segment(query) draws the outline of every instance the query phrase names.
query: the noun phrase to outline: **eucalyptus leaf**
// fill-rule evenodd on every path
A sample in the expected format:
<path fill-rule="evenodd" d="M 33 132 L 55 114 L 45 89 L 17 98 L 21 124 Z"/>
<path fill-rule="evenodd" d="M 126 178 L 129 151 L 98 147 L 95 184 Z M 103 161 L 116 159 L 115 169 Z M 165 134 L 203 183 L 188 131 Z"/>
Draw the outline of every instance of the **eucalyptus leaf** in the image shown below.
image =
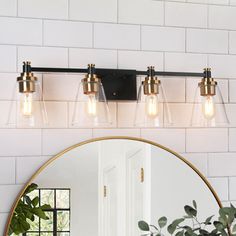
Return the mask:
<path fill-rule="evenodd" d="M 199 232 L 201 235 L 209 235 L 209 232 L 203 229 L 200 229 Z"/>
<path fill-rule="evenodd" d="M 185 220 L 184 218 L 180 218 L 175 220 L 172 222 L 172 225 L 176 226 L 175 227 L 181 223 Z"/>
<path fill-rule="evenodd" d="M 167 218 L 164 216 L 160 218 L 159 217 L 158 224 L 160 228 L 162 228 L 166 226 L 167 222 Z"/>
<path fill-rule="evenodd" d="M 197 210 L 197 204 L 195 200 L 193 200 L 193 205 L 196 210 Z"/>
<path fill-rule="evenodd" d="M 139 229 L 143 231 L 150 231 L 150 227 L 149 227 L 148 223 L 147 223 L 144 221 L 139 221 L 138 224 Z"/>
<path fill-rule="evenodd" d="M 177 236 L 184 236 L 184 230 L 178 232 L 174 235 Z"/>
<path fill-rule="evenodd" d="M 214 221 L 213 223 L 216 229 L 219 231 L 223 230 L 225 228 L 223 224 L 222 223 L 218 221 Z"/>
<path fill-rule="evenodd" d="M 185 207 L 184 205 L 184 209 L 187 215 L 189 216 L 196 217 L 197 215 L 197 210 L 190 206 L 186 205 Z"/>
<path fill-rule="evenodd" d="M 178 226 L 174 226 L 173 224 L 170 224 L 167 228 L 168 232 L 172 235 L 175 231 L 177 227 Z"/>
<path fill-rule="evenodd" d="M 207 225 L 211 224 L 211 221 L 214 216 L 215 215 L 213 215 L 209 217 L 205 220 L 204 224 Z"/>

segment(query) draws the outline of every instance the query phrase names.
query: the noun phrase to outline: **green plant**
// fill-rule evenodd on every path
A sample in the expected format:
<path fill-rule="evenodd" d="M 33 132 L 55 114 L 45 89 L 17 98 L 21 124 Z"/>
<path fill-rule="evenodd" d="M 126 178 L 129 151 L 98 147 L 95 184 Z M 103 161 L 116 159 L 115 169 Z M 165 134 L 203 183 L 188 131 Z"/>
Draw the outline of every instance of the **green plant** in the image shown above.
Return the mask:
<path fill-rule="evenodd" d="M 219 215 L 217 220 L 213 220 L 213 215 L 208 217 L 204 221 L 200 221 L 197 216 L 197 206 L 196 201 L 193 201 L 192 207 L 188 205 L 184 206 L 184 210 L 186 214 L 182 217 L 174 220 L 171 224 L 167 225 L 167 218 L 163 216 L 158 221 L 158 226 L 151 225 L 144 221 L 143 220 L 138 222 L 138 227 L 139 225 L 140 230 L 146 232 L 141 235 L 161 236 L 164 228 L 167 227 L 167 231 L 170 235 L 179 236 L 236 236 L 236 225 L 234 221 L 236 217 L 236 209 L 231 203 L 230 207 L 224 207 L 219 209 Z"/>
<path fill-rule="evenodd" d="M 45 213 L 44 209 L 50 209 L 51 207 L 50 205 L 46 204 L 39 206 L 39 198 L 38 196 L 32 197 L 30 195 L 33 191 L 37 189 L 38 185 L 34 183 L 33 183 L 28 186 L 17 205 L 13 213 L 8 233 L 8 235 L 12 235 L 13 234 L 18 235 L 27 232 L 30 228 L 30 223 L 34 222 L 37 216 L 38 217 L 42 219 L 47 220 L 48 220 L 48 218 Z"/>

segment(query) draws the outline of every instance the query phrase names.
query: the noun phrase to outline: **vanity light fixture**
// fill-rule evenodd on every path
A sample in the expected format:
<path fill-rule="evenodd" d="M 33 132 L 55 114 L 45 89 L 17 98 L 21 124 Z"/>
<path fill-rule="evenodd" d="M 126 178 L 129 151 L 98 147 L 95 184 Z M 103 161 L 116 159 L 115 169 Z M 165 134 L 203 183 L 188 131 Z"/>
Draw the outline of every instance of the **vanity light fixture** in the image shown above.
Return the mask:
<path fill-rule="evenodd" d="M 196 90 L 192 114 L 191 123 L 192 126 L 205 126 L 209 127 L 220 126 L 227 126 L 229 123 L 222 95 L 219 87 L 217 83 L 211 76 L 211 68 L 204 68 L 204 76 L 198 84 L 198 88 Z"/>
<path fill-rule="evenodd" d="M 17 127 L 45 127 L 41 124 L 47 123 L 47 115 L 41 89 L 38 85 L 38 81 L 32 72 L 49 73 L 72 73 L 85 74 L 85 78 L 81 80 L 78 87 L 76 97 L 72 111 L 72 126 L 79 127 L 107 127 L 111 122 L 107 100 L 124 101 L 137 101 L 134 125 L 141 127 L 159 127 L 172 125 L 171 117 L 164 90 L 161 82 L 157 76 L 182 77 L 200 77 L 204 78 L 199 83 L 195 98 L 191 122 L 192 126 L 223 126 L 229 123 L 226 113 L 221 93 L 216 82 L 211 76 L 211 72 L 209 68 L 205 69 L 203 73 L 185 72 L 155 71 L 153 66 L 148 67 L 148 71 L 139 71 L 132 69 L 117 69 L 95 68 L 95 65 L 89 64 L 88 69 L 78 68 L 59 68 L 31 67 L 30 62 L 24 62 L 23 69 L 23 73 L 17 79 L 20 97 L 22 97 L 21 102 L 16 102 L 16 110 L 20 115 L 15 116 L 15 109 L 14 104 L 16 100 L 14 97 L 11 106 L 8 120 L 8 124 L 12 124 L 12 117 L 17 117 Z M 144 80 L 141 84 L 137 94 L 137 76 L 146 76 Z"/>
<path fill-rule="evenodd" d="M 155 70 L 153 66 L 149 66 L 147 72 L 147 76 L 140 86 L 138 93 L 138 97 L 136 107 L 135 120 L 134 122 L 135 126 L 148 127 L 160 127 L 165 125 L 163 124 L 171 124 L 171 120 L 169 108 L 166 99 L 164 90 L 161 84 L 161 82 L 155 74 Z"/>
<path fill-rule="evenodd" d="M 43 99 L 41 87 L 37 77 L 35 77 L 31 70 L 30 62 L 23 62 L 23 71 L 19 77 L 17 77 L 17 83 L 14 89 L 13 97 L 11 103 L 7 122 L 7 126 L 14 127 L 32 128 L 37 127 L 42 127 L 46 125 L 48 121 L 47 116 L 46 108 Z M 19 91 L 15 91 L 16 89 Z"/>
<path fill-rule="evenodd" d="M 111 123 L 110 114 L 105 94 L 103 86 L 100 78 L 96 75 L 95 68 L 95 64 L 88 64 L 88 71 L 85 77 L 79 85 L 74 106 L 72 120 L 72 126 L 82 127 L 87 126 L 92 127 L 107 126 Z"/>

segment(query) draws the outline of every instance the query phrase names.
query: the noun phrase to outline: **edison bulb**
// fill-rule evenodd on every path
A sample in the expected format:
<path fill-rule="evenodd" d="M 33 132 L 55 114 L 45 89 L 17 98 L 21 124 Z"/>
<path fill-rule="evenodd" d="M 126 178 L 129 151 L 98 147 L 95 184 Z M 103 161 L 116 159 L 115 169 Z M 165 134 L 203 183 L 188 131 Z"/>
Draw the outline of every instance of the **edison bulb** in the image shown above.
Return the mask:
<path fill-rule="evenodd" d="M 215 105 L 213 99 L 213 97 L 211 96 L 208 96 L 204 97 L 204 98 L 202 106 L 204 117 L 207 119 L 212 119 L 215 115 Z"/>
<path fill-rule="evenodd" d="M 21 98 L 20 105 L 21 112 L 23 116 L 31 116 L 33 112 L 33 100 L 32 93 L 24 93 Z"/>
<path fill-rule="evenodd" d="M 97 102 L 96 95 L 94 94 L 89 94 L 88 96 L 87 107 L 87 111 L 88 115 L 92 116 L 96 116 L 97 114 Z"/>
<path fill-rule="evenodd" d="M 145 99 L 146 99 L 145 104 L 146 102 L 146 115 L 151 118 L 153 118 L 157 117 L 159 112 L 158 105 L 158 99 L 157 95 L 153 94 L 149 95 L 147 95 Z"/>

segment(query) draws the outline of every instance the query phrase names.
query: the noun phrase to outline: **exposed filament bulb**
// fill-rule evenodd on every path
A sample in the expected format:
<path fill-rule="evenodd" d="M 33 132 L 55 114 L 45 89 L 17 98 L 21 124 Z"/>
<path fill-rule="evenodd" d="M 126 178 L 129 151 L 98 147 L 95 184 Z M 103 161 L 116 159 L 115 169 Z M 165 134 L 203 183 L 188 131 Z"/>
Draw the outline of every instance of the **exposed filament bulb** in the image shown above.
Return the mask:
<path fill-rule="evenodd" d="M 210 120 L 210 119 L 214 118 L 215 114 L 215 105 L 213 99 L 213 97 L 211 96 L 205 96 L 203 102 L 202 107 L 203 113 L 205 118 Z"/>
<path fill-rule="evenodd" d="M 95 93 L 90 94 L 88 95 L 87 108 L 87 112 L 89 116 L 96 116 L 97 114 L 97 101 Z"/>
<path fill-rule="evenodd" d="M 20 107 L 22 115 L 25 116 L 31 116 L 33 112 L 33 100 L 32 93 L 24 93 L 22 96 Z"/>
<path fill-rule="evenodd" d="M 153 118 L 157 117 L 159 112 L 158 105 L 158 99 L 157 95 L 153 94 L 149 95 L 147 95 L 146 98 L 146 102 L 145 100 L 146 104 L 146 113 L 148 117 Z"/>

